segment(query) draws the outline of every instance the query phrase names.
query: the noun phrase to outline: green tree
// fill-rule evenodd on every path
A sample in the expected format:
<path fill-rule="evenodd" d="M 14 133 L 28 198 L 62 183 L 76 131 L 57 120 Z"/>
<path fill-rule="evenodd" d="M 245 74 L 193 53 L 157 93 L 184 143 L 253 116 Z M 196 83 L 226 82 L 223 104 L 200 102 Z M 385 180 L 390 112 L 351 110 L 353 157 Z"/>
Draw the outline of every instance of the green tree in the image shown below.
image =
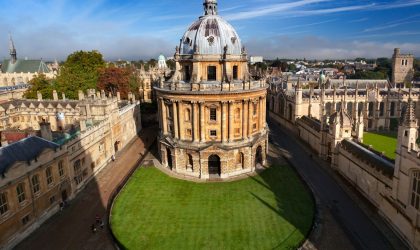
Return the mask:
<path fill-rule="evenodd" d="M 31 99 L 37 99 L 37 95 L 38 91 L 42 94 L 43 98 L 48 99 L 52 99 L 52 94 L 54 87 L 53 88 L 53 83 L 50 79 L 49 81 L 44 74 L 40 74 L 34 78 L 29 82 L 30 86 L 30 88 L 25 92 L 24 97 L 24 98 Z"/>
<path fill-rule="evenodd" d="M 57 78 L 57 85 L 58 91 L 65 93 L 68 98 L 73 99 L 77 99 L 79 90 L 96 89 L 99 75 L 99 70 L 105 67 L 105 63 L 102 55 L 97 51 L 92 51 L 88 52 L 82 51 L 78 51 L 68 56 L 67 60 L 62 66 L 60 75 Z"/>
<path fill-rule="evenodd" d="M 348 79 L 365 79 L 382 80 L 387 79 L 387 74 L 383 72 L 369 71 L 356 71 L 356 73 L 351 75 L 347 76 Z"/>

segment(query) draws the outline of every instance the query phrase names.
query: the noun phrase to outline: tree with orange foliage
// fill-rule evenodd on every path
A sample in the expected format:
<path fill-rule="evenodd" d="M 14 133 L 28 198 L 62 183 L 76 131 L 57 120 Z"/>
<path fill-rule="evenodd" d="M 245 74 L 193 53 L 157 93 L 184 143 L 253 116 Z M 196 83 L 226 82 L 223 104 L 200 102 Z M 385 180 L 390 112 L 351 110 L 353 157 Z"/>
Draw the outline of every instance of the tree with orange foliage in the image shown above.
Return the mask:
<path fill-rule="evenodd" d="M 106 68 L 100 69 L 99 74 L 97 88 L 100 90 L 105 90 L 105 92 L 110 93 L 114 96 L 116 96 L 117 92 L 121 92 L 120 93 L 122 99 L 127 99 L 130 91 L 130 81 L 131 73 L 130 69 L 113 67 Z"/>

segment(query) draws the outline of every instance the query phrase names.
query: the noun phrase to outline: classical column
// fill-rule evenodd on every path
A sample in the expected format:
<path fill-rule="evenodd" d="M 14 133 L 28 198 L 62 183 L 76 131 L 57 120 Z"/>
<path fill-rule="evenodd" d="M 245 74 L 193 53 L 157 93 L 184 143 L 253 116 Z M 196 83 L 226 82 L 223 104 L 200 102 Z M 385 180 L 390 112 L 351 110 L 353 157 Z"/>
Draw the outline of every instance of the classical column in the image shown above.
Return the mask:
<path fill-rule="evenodd" d="M 161 101 L 162 111 L 162 118 L 163 134 L 166 135 L 167 135 L 168 131 L 167 122 L 167 114 L 166 105 L 164 100 L 162 97 Z"/>
<path fill-rule="evenodd" d="M 202 139 L 199 141 L 204 142 L 205 140 L 205 115 L 204 117 L 205 109 L 204 102 L 200 102 L 199 105 L 200 103 L 200 131 L 201 135 L 200 139 Z"/>
<path fill-rule="evenodd" d="M 184 114 L 183 104 L 184 103 L 180 102 L 178 104 L 178 113 L 179 131 L 179 139 L 184 141 L 185 137 L 184 132 L 185 134 L 184 127 L 184 121 L 185 123 Z"/>
<path fill-rule="evenodd" d="M 192 129 L 193 127 L 193 138 L 194 142 L 198 143 L 199 141 L 199 124 L 198 119 L 199 119 L 198 115 L 198 111 L 197 102 L 192 102 L 193 106 L 192 108 L 193 116 Z"/>
<path fill-rule="evenodd" d="M 253 126 L 252 122 L 253 118 L 253 107 L 254 103 L 253 100 L 250 99 L 248 103 L 248 138 L 250 138 L 252 134 Z"/>
<path fill-rule="evenodd" d="M 229 142 L 232 142 L 234 138 L 233 132 L 234 134 L 233 128 L 234 123 L 233 119 L 234 115 L 234 111 L 233 106 L 234 108 L 234 103 L 233 101 L 229 101 Z"/>
<path fill-rule="evenodd" d="M 173 127 L 174 129 L 173 134 L 175 139 L 179 139 L 178 121 L 177 102 L 176 100 L 171 100 L 172 104 L 173 112 Z"/>
<path fill-rule="evenodd" d="M 242 105 L 242 139 L 246 139 L 247 135 L 247 112 L 248 108 L 247 105 L 247 101 L 245 100 L 243 100 Z"/>
<path fill-rule="evenodd" d="M 222 101 L 222 116 L 221 127 L 222 141 L 225 142 L 227 141 L 227 137 L 226 120 L 227 111 L 226 108 L 226 101 Z"/>

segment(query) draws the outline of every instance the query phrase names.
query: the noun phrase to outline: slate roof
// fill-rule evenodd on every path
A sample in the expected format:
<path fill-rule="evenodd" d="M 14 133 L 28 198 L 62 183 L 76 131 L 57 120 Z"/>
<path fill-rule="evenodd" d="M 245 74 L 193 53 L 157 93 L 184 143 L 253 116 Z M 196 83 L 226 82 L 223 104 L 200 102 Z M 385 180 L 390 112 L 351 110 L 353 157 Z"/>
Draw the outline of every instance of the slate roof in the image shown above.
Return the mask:
<path fill-rule="evenodd" d="M 366 162 L 367 162 L 381 172 L 389 177 L 392 177 L 394 172 L 394 162 L 392 162 L 388 160 L 384 157 L 382 157 L 372 151 L 367 149 L 361 145 L 352 141 L 348 140 L 343 140 L 341 144 L 343 148 L 355 155 Z"/>
<path fill-rule="evenodd" d="M 33 136 L 34 137 L 29 137 L 18 142 L 9 145 L 0 149 L 0 175 L 4 175 L 8 170 L 11 167 L 18 162 L 29 162 L 39 157 L 42 152 L 47 149 L 51 149 L 56 150 L 60 145 L 48 141 L 39 137 Z"/>
<path fill-rule="evenodd" d="M 10 60 L 6 59 L 7 60 L 4 60 L 2 64 L 1 71 L 3 73 L 50 73 L 50 71 L 46 65 L 42 60 L 26 60 L 18 59 L 15 64 L 12 64 Z"/>

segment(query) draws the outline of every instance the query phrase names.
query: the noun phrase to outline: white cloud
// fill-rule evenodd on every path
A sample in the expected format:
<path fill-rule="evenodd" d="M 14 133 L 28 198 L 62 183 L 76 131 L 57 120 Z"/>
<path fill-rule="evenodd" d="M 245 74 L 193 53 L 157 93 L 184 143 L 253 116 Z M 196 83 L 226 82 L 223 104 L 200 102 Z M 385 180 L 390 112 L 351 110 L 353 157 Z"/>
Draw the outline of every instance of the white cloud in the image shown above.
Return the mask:
<path fill-rule="evenodd" d="M 319 59 L 344 59 L 360 57 L 374 58 L 383 57 L 389 57 L 393 54 L 393 49 L 398 47 L 405 51 L 416 55 L 420 55 L 420 44 L 414 43 L 406 43 L 390 42 L 384 43 L 364 41 L 355 40 L 353 41 L 335 41 L 313 36 L 311 36 L 296 38 L 285 36 L 276 36 L 269 38 L 254 38 L 245 43 L 247 49 L 251 55 L 261 55 L 267 58 L 296 58 Z"/>

